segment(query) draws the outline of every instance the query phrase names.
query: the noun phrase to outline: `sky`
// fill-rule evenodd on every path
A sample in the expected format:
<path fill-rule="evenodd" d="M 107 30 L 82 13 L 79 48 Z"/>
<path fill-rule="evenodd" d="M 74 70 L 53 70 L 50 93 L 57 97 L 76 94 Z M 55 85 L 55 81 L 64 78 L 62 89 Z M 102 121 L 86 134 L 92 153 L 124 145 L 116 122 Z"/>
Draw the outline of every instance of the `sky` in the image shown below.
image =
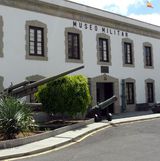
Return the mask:
<path fill-rule="evenodd" d="M 71 1 L 94 7 L 100 9 L 118 14 L 143 21 L 149 23 L 160 26 L 160 0 L 152 0 L 148 1 L 151 2 L 153 7 L 154 8 L 150 8 L 146 6 L 147 0 L 69 0 Z"/>

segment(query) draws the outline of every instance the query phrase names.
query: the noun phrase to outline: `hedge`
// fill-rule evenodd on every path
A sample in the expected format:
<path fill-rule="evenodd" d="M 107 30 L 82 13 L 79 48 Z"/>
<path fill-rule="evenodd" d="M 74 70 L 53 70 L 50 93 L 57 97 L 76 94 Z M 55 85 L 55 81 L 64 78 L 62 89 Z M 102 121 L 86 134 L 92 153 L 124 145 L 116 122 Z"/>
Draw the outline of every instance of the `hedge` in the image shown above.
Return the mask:
<path fill-rule="evenodd" d="M 87 78 L 81 75 L 77 75 L 73 76 L 65 76 L 58 79 L 50 82 L 44 85 L 39 87 L 38 91 L 35 95 L 36 99 L 43 104 L 43 108 L 46 112 L 55 114 L 60 113 L 63 115 L 63 114 L 67 114 L 70 116 L 74 116 L 78 113 L 84 114 L 86 111 L 91 102 L 91 98 L 88 85 L 88 81 Z"/>

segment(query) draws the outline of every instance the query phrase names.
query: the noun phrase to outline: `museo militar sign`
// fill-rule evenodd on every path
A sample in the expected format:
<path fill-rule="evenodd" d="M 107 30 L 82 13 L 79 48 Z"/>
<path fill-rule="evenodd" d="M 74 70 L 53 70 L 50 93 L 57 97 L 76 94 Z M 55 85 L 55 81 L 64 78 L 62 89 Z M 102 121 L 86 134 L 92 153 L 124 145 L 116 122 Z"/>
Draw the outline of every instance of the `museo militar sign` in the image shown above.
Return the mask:
<path fill-rule="evenodd" d="M 100 26 L 92 24 L 85 23 L 80 21 L 75 21 L 74 19 L 73 23 L 73 27 L 80 28 L 78 29 L 83 29 L 93 31 L 105 33 L 111 35 L 116 35 L 126 37 L 128 37 L 128 32 L 123 31 L 111 28 Z"/>

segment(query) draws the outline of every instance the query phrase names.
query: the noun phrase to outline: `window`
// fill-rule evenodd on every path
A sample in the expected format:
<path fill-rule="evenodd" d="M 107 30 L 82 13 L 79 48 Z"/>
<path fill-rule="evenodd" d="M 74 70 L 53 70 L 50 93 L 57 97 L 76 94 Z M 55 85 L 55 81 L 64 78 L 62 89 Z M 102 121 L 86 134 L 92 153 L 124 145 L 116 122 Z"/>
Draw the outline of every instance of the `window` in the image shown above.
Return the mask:
<path fill-rule="evenodd" d="M 35 97 L 35 93 L 32 93 L 27 96 L 29 98 L 27 98 L 30 103 L 38 103 L 38 102 Z M 30 83 L 34 83 L 36 81 L 30 81 Z"/>
<path fill-rule="evenodd" d="M 1 93 L 4 89 L 3 83 L 4 79 L 1 75 L 0 78 L 0 91 Z"/>
<path fill-rule="evenodd" d="M 154 101 L 154 94 L 153 89 L 154 91 L 153 84 L 154 83 L 147 83 L 147 102 L 149 103 L 153 103 Z"/>
<path fill-rule="evenodd" d="M 124 44 L 124 48 L 125 60 L 125 64 L 133 64 L 132 51 L 132 47 L 131 43 L 129 43 L 125 42 Z"/>
<path fill-rule="evenodd" d="M 39 60 L 48 60 L 47 51 L 48 51 L 47 46 L 47 41 L 48 43 L 47 36 L 47 25 L 39 21 L 35 20 L 31 21 L 26 21 L 26 59 Z"/>
<path fill-rule="evenodd" d="M 152 58 L 151 51 L 151 47 L 145 46 L 145 54 L 146 62 L 146 66 L 152 66 Z"/>
<path fill-rule="evenodd" d="M 65 31 L 65 58 L 66 62 L 73 63 L 83 63 L 83 50 L 82 35 L 82 31 L 73 27 L 69 28 L 66 28 Z"/>
<path fill-rule="evenodd" d="M 44 41 L 43 28 L 36 27 L 30 26 L 29 27 L 29 54 L 31 55 L 40 56 L 44 56 Z"/>
<path fill-rule="evenodd" d="M 123 62 L 123 66 L 126 67 L 133 67 L 135 66 L 134 51 L 134 47 L 133 40 L 132 40 L 128 38 L 123 38 L 122 41 L 122 51 L 123 55 L 122 53 Z"/>
<path fill-rule="evenodd" d="M 0 18 L 0 57 L 4 57 L 3 50 L 4 45 L 3 42 L 3 38 L 4 34 L 3 29 L 3 19 L 1 15 Z"/>
<path fill-rule="evenodd" d="M 40 75 L 33 75 L 26 77 L 27 82 L 32 83 L 36 82 L 45 78 L 44 76 Z M 33 93 L 31 94 L 26 97 L 27 101 L 28 102 L 33 103 L 37 102 L 36 101 L 34 94 Z M 37 88 L 31 90 L 34 91 L 35 90 L 36 92 Z"/>
<path fill-rule="evenodd" d="M 111 65 L 111 50 L 110 41 L 110 37 L 107 35 L 103 33 L 98 33 L 96 37 L 97 45 L 97 64 L 100 65 Z"/>
<path fill-rule="evenodd" d="M 144 60 L 144 68 L 150 68 L 148 69 L 154 68 L 153 59 L 153 49 L 152 44 L 148 42 L 144 42 L 143 45 Z"/>
<path fill-rule="evenodd" d="M 134 83 L 128 82 L 126 84 L 126 98 L 127 104 L 134 104 Z"/>
<path fill-rule="evenodd" d="M 124 103 L 125 103 L 124 105 L 126 110 L 129 111 L 135 111 L 136 109 L 136 80 L 132 78 L 126 78 L 125 80 L 124 78 L 125 86 L 124 97 L 125 95 L 124 99 L 125 97 L 124 101 L 122 97 L 123 104 Z M 123 90 L 123 85 L 122 88 Z"/>
<path fill-rule="evenodd" d="M 109 58 L 108 45 L 108 40 L 103 38 L 99 38 L 99 47 L 100 61 L 105 62 L 109 62 Z"/>
<path fill-rule="evenodd" d="M 80 51 L 79 38 L 79 34 L 73 33 L 68 33 L 68 58 L 71 59 L 80 59 Z"/>

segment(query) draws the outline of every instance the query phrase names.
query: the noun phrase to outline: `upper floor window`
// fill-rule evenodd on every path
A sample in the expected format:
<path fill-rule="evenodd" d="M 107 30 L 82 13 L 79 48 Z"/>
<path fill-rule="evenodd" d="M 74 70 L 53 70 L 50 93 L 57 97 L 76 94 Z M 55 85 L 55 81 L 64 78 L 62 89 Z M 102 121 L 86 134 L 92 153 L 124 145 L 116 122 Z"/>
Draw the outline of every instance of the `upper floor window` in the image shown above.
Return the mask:
<path fill-rule="evenodd" d="M 103 38 L 99 38 L 99 49 L 100 57 L 100 61 L 105 62 L 109 62 L 108 46 L 108 40 Z"/>
<path fill-rule="evenodd" d="M 29 54 L 31 55 L 44 56 L 44 35 L 43 28 L 31 26 L 29 26 Z"/>
<path fill-rule="evenodd" d="M 96 37 L 97 43 L 97 63 L 100 65 L 111 65 L 111 54 L 110 41 L 110 37 L 107 35 L 103 33 L 99 33 L 98 35 L 97 33 L 97 39 Z"/>
<path fill-rule="evenodd" d="M 146 66 L 152 66 L 152 58 L 151 51 L 151 47 L 145 46 L 145 52 L 146 62 Z"/>
<path fill-rule="evenodd" d="M 83 52 L 82 47 L 83 49 L 82 38 L 82 31 L 72 27 L 70 28 L 66 28 L 65 31 L 65 50 L 66 62 L 77 63 L 83 63 Z"/>
<path fill-rule="evenodd" d="M 144 53 L 144 67 L 147 68 L 153 68 L 153 58 L 152 49 L 152 45 L 151 44 L 146 42 L 147 43 L 143 43 Z"/>
<path fill-rule="evenodd" d="M 35 20 L 31 21 L 27 21 L 26 24 L 26 59 L 39 60 L 48 60 L 47 53 L 47 25 L 39 21 Z"/>
<path fill-rule="evenodd" d="M 134 104 L 135 100 L 134 99 L 135 95 L 134 97 L 134 83 L 130 82 L 127 82 L 126 85 L 126 98 L 127 104 Z"/>
<path fill-rule="evenodd" d="M 125 60 L 125 64 L 133 64 L 132 51 L 132 47 L 131 43 L 129 43 L 125 42 L 124 45 L 124 50 Z"/>
<path fill-rule="evenodd" d="M 123 59 L 123 66 L 128 67 L 134 67 L 134 52 L 133 41 L 127 38 L 123 38 L 125 39 L 122 39 L 122 45 Z"/>
<path fill-rule="evenodd" d="M 80 49 L 79 38 L 79 34 L 73 33 L 68 33 L 68 58 L 71 59 L 80 59 Z"/>

